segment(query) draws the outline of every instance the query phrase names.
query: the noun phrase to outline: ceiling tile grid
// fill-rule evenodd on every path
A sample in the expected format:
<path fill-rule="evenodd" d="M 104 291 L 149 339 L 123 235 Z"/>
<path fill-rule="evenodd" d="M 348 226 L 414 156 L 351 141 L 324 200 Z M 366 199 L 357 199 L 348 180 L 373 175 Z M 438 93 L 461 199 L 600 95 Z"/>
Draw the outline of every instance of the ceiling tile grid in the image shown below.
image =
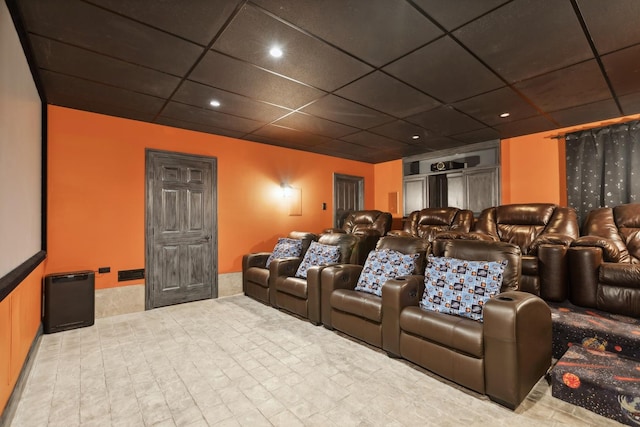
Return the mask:
<path fill-rule="evenodd" d="M 27 35 L 25 42 L 47 103 L 133 119 L 373 163 L 499 138 L 511 137 L 640 112 L 640 3 L 636 0 L 461 0 L 446 2 L 438 0 L 234 0 L 135 0 L 6 0 L 12 14 Z M 280 47 L 282 57 L 270 56 L 272 47 Z"/>

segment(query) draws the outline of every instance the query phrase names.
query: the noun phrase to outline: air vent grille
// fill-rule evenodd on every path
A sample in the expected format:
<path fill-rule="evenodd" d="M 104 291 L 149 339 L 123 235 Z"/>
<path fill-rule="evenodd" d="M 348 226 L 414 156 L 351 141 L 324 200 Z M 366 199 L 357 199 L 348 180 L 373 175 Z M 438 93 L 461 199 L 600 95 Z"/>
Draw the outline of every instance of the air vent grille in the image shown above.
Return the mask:
<path fill-rule="evenodd" d="M 145 273 L 144 269 L 135 269 L 131 270 L 124 270 L 118 271 L 118 282 L 125 281 L 144 279 L 145 275 Z"/>

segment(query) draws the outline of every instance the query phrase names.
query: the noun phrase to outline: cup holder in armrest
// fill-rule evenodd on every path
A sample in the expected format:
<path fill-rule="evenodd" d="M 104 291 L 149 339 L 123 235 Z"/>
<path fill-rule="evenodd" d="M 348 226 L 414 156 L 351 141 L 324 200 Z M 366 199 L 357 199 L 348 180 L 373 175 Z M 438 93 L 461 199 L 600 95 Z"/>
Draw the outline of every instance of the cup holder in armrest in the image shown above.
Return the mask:
<path fill-rule="evenodd" d="M 514 299 L 510 297 L 504 296 L 497 296 L 496 298 L 497 300 L 506 301 L 513 301 Z"/>

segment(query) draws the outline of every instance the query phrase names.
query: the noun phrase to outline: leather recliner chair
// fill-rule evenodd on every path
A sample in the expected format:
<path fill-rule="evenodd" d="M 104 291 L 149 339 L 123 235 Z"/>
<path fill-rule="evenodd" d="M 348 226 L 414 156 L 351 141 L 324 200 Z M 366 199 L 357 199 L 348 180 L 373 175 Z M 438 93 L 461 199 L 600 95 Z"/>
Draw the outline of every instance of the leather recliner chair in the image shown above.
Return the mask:
<path fill-rule="evenodd" d="M 326 329 L 336 329 L 382 349 L 384 340 L 383 333 L 382 297 L 369 293 L 355 290 L 358 280 L 363 269 L 363 265 L 339 265 L 328 268 L 323 271 L 321 281 L 322 302 L 321 306 L 322 314 L 321 320 Z M 390 249 L 398 251 L 404 254 L 420 254 L 415 263 L 415 273 L 424 271 L 425 257 L 429 250 L 430 245 L 427 240 L 413 237 L 407 237 L 388 236 L 380 239 L 376 247 L 378 249 Z"/>
<path fill-rule="evenodd" d="M 419 305 L 425 289 L 424 276 L 415 276 L 387 281 L 383 289 L 383 349 L 391 356 L 400 356 L 437 374 L 475 391 L 487 395 L 493 400 L 514 410 L 549 368 L 552 358 L 552 325 L 550 309 L 542 299 L 531 294 L 518 291 L 521 265 L 521 251 L 517 245 L 501 242 L 465 240 L 449 240 L 433 246 L 436 255 L 476 261 L 509 261 L 503 274 L 501 293 L 488 300 L 484 306 L 482 322 L 464 317 L 427 310 Z"/>
<path fill-rule="evenodd" d="M 344 221 L 342 228 L 333 228 L 325 229 L 322 233 L 345 233 L 357 235 L 359 239 L 357 247 L 355 249 L 355 263 L 363 265 L 370 251 L 375 248 L 378 240 L 390 230 L 392 221 L 392 217 L 390 213 L 377 210 L 363 210 L 361 211 L 354 211 L 347 215 Z"/>
<path fill-rule="evenodd" d="M 270 289 L 273 289 L 271 284 L 275 276 L 272 272 L 277 270 L 277 265 L 280 260 L 273 260 L 267 269 L 266 264 L 271 252 L 257 252 L 259 253 L 244 254 L 242 262 L 242 281 L 243 291 L 246 295 L 266 304 L 270 304 Z M 288 234 L 288 238 L 302 240 L 302 251 L 301 256 L 303 256 L 310 245 L 312 241 L 316 241 L 319 237 L 312 233 L 293 231 Z"/>
<path fill-rule="evenodd" d="M 327 265 L 312 266 L 307 271 L 307 279 L 294 276 L 303 258 L 282 259 L 276 266 L 272 272 L 274 278 L 271 291 L 271 305 L 275 307 L 294 313 L 308 320 L 315 325 L 319 325 L 321 321 L 320 314 L 321 306 L 320 283 L 320 274 Z M 340 257 L 337 263 L 353 263 L 354 249 L 358 242 L 357 236 L 350 234 L 330 233 L 320 236 L 318 243 L 325 245 L 330 245 L 339 247 Z"/>
<path fill-rule="evenodd" d="M 512 204 L 488 208 L 482 211 L 476 222 L 474 231 L 466 234 L 444 233 L 438 237 L 499 241 L 516 244 L 522 251 L 522 275 L 520 283 L 520 290 L 539 296 L 544 300 L 561 302 L 567 300 L 569 279 L 567 253 L 570 243 L 579 236 L 579 228 L 575 211 L 571 208 L 561 207 L 554 204 L 535 203 L 537 204 Z"/>
<path fill-rule="evenodd" d="M 469 210 L 465 210 L 453 207 L 442 207 L 440 208 L 426 208 L 419 211 L 412 212 L 408 217 L 403 226 L 403 230 L 391 230 L 387 235 L 417 237 L 433 241 L 439 233 L 448 231 L 468 233 L 473 225 L 473 212 Z"/>
<path fill-rule="evenodd" d="M 571 277 L 569 299 L 575 305 L 599 309 L 611 313 L 640 317 L 640 204 L 628 204 L 609 208 L 601 208 L 590 211 L 583 225 L 583 236 L 573 242 L 568 254 Z"/>

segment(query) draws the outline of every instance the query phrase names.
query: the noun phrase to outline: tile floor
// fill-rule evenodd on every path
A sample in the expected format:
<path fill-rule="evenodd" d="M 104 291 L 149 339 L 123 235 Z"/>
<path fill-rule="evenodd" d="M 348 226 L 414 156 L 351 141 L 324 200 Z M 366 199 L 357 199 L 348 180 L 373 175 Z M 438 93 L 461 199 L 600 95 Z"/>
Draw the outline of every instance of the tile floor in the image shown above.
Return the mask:
<path fill-rule="evenodd" d="M 542 379 L 515 413 L 500 406 L 485 397 L 460 388 L 447 381 L 429 374 L 405 361 L 388 358 L 385 353 L 261 304 L 241 295 L 100 319 L 91 327 L 43 336 L 11 426 L 234 426 L 481 426 L 511 426 L 614 425 L 618 423 L 551 397 L 549 386 Z"/>

